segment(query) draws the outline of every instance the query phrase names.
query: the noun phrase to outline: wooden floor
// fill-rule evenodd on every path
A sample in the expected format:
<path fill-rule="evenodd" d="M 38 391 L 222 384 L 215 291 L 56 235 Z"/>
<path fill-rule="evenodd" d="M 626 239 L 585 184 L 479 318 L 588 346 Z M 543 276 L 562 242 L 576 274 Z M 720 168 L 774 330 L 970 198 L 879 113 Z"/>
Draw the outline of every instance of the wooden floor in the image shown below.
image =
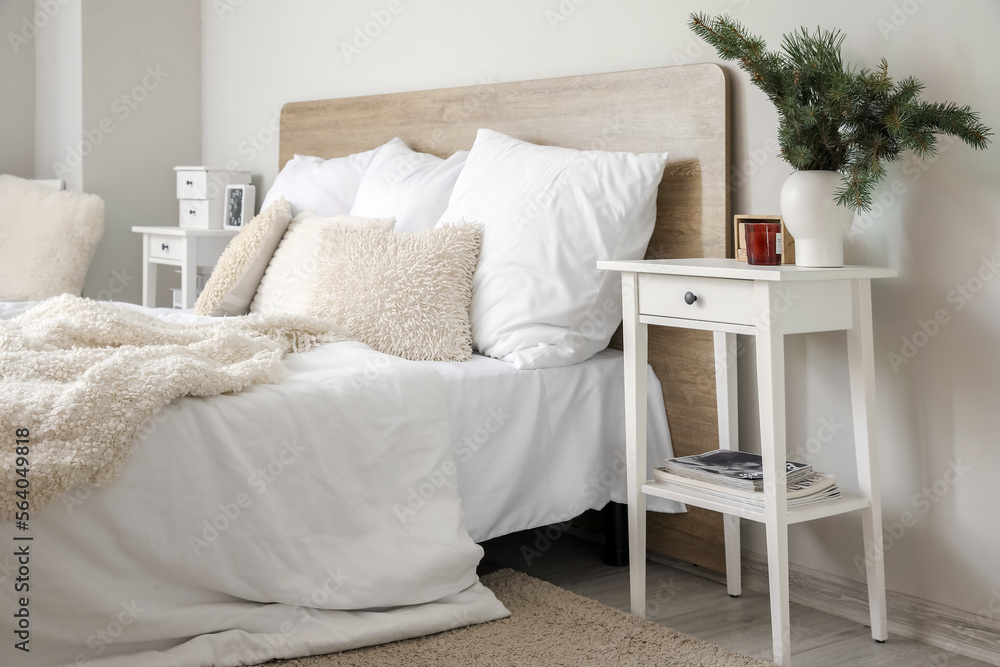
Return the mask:
<path fill-rule="evenodd" d="M 740 598 L 729 597 L 723 584 L 658 563 L 647 561 L 647 615 L 650 620 L 746 655 L 770 661 L 770 620 L 767 594 L 745 590 Z M 602 603 L 627 611 L 629 606 L 628 568 L 608 567 L 601 562 L 601 547 L 595 543 L 564 533 L 551 540 L 532 531 L 505 536 L 485 543 L 486 554 L 481 569 L 482 573 L 505 567 L 521 571 Z M 793 667 L 879 666 L 887 667 L 987 667 L 985 663 L 894 635 L 884 645 L 873 642 L 869 629 L 859 624 L 793 603 L 791 610 Z"/>

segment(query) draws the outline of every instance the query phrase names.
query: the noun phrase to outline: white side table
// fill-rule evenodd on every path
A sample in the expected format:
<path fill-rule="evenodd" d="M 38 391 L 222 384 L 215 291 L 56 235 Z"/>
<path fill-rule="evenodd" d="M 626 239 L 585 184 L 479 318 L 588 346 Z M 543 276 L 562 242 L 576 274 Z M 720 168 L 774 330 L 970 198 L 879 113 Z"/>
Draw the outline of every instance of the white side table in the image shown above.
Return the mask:
<path fill-rule="evenodd" d="M 180 267 L 183 304 L 185 308 L 192 308 L 197 297 L 196 288 L 198 267 L 214 267 L 230 240 L 240 230 L 206 230 L 164 226 L 134 226 L 131 231 L 143 234 L 143 307 L 155 307 L 156 297 L 156 265 Z"/>
<path fill-rule="evenodd" d="M 866 554 L 879 553 L 882 538 L 875 423 L 874 361 L 870 280 L 897 276 L 896 269 L 854 266 L 828 269 L 756 266 L 727 259 L 599 261 L 598 268 L 622 271 L 624 324 L 631 608 L 633 613 L 645 617 L 645 495 L 659 496 L 724 513 L 728 593 L 741 594 L 739 518 L 763 522 L 766 527 L 774 663 L 787 667 L 791 662 L 788 573 L 788 525 L 854 511 L 861 511 Z M 755 336 L 762 453 L 766 490 L 764 509 L 647 479 L 646 444 L 646 394 L 647 328 L 649 324 L 714 331 L 715 341 L 720 448 L 738 449 L 736 363 L 728 355 L 737 334 Z M 835 330 L 846 330 L 859 488 L 858 493 L 842 493 L 842 497 L 789 509 L 786 486 L 773 481 L 784 478 L 786 455 L 784 364 L 784 335 Z M 881 556 L 866 561 L 872 637 L 879 642 L 887 639 L 884 568 Z"/>

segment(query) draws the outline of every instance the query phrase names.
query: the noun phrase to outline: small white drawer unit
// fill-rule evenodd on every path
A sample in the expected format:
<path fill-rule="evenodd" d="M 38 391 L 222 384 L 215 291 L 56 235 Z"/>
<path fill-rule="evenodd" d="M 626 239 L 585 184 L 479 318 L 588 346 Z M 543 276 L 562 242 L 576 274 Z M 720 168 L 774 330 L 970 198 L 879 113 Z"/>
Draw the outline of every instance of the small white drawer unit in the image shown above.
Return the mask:
<path fill-rule="evenodd" d="M 200 166 L 179 166 L 175 169 L 176 179 L 176 191 L 179 202 L 179 223 L 181 227 L 189 229 L 214 230 L 222 230 L 224 225 L 225 199 L 227 185 L 249 185 L 251 181 L 251 171 L 217 169 Z"/>
<path fill-rule="evenodd" d="M 143 306 L 152 307 L 156 306 L 157 265 L 175 266 L 181 273 L 180 300 L 174 307 L 192 308 L 199 293 L 199 267 L 210 273 L 233 236 L 237 234 L 239 230 L 205 230 L 163 226 L 133 226 L 132 231 L 143 235 Z"/>

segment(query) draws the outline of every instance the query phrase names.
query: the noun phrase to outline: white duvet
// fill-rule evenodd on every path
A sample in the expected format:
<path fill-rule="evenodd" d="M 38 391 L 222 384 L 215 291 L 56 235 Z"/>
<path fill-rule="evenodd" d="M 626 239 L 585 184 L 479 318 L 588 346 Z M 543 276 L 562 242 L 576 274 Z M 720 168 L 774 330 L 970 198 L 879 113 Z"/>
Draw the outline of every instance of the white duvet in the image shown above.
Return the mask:
<path fill-rule="evenodd" d="M 28 531 L 17 531 L 12 523 L 0 524 L 0 609 L 7 628 L 0 646 L 0 665 L 184 666 L 257 664 L 275 658 L 325 653 L 426 634 L 506 616 L 508 611 L 478 581 L 475 570 L 483 552 L 467 535 L 456 488 L 445 383 L 431 367 L 383 356 L 356 342 L 328 344 L 296 357 L 297 367 L 307 362 L 315 371 L 297 371 L 280 385 L 257 385 L 242 393 L 205 398 L 182 398 L 166 408 L 139 442 L 119 482 L 106 489 L 79 489 L 31 517 Z M 27 653 L 16 648 L 20 608 L 27 608 Z M 0 306 L 0 317 L 11 316 L 24 307 Z M 26 548 L 25 575 L 14 548 Z M 29 590 L 14 591 L 20 577 Z"/>

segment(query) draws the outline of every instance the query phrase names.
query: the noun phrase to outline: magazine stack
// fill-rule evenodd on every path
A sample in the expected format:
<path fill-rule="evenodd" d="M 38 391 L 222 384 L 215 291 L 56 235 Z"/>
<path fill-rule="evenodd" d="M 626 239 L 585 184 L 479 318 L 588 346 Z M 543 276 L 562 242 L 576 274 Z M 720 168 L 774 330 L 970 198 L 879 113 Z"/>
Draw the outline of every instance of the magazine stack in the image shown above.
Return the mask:
<path fill-rule="evenodd" d="M 760 455 L 740 451 L 720 449 L 697 455 L 667 459 L 663 466 L 653 470 L 656 481 L 729 499 L 735 498 L 763 508 L 765 496 L 763 467 Z M 786 480 L 788 507 L 795 507 L 833 498 L 839 498 L 841 494 L 834 475 L 827 473 L 814 471 L 811 465 L 788 461 L 786 465 Z"/>

